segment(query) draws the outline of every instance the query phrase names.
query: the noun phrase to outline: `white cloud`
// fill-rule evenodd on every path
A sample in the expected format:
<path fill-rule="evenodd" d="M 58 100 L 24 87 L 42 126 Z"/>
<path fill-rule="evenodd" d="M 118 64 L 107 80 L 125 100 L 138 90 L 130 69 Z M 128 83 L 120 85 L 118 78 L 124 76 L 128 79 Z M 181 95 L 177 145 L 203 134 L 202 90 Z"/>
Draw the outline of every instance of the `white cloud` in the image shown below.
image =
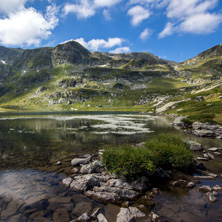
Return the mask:
<path fill-rule="evenodd" d="M 123 0 L 94 0 L 94 5 L 97 7 L 110 7 L 117 4 L 118 3 L 122 1 Z"/>
<path fill-rule="evenodd" d="M 168 19 L 170 20 L 165 27 L 163 31 L 159 33 L 159 37 L 162 38 L 175 32 L 189 33 L 198 34 L 208 34 L 214 32 L 222 22 L 222 14 L 210 13 L 210 10 L 214 9 L 218 5 L 218 0 L 164 0 L 165 5 L 167 5 L 166 14 Z"/>
<path fill-rule="evenodd" d="M 67 15 L 71 13 L 72 13 L 76 14 L 78 18 L 87 18 L 93 16 L 95 13 L 96 12 L 95 9 L 88 0 L 81 0 L 80 4 L 66 4 L 63 10 L 65 15 Z"/>
<path fill-rule="evenodd" d="M 93 39 L 87 42 L 83 39 L 85 38 L 80 38 L 73 40 L 79 42 L 81 45 L 90 50 L 94 51 L 98 51 L 100 49 L 107 48 L 111 48 L 115 46 L 119 46 L 122 45 L 123 42 L 127 40 L 120 38 L 108 38 L 108 40 L 107 41 L 103 39 Z"/>
<path fill-rule="evenodd" d="M 64 6 L 63 11 L 65 15 L 72 13 L 76 14 L 79 19 L 92 17 L 92 16 L 96 14 L 98 8 L 108 8 L 113 6 L 117 4 L 123 0 L 78 0 L 78 3 L 76 4 L 72 4 L 68 3 Z M 104 12 L 103 13 L 104 15 Z"/>
<path fill-rule="evenodd" d="M 104 9 L 103 12 L 103 14 L 106 20 L 109 21 L 111 20 L 111 15 L 109 11 L 110 10 Z"/>
<path fill-rule="evenodd" d="M 16 11 L 19 11 L 25 8 L 24 7 L 25 3 L 29 0 L 1 0 L 0 9 L 0 13 L 3 13 L 7 15 L 7 14 L 12 13 Z"/>
<path fill-rule="evenodd" d="M 141 33 L 139 38 L 142 40 L 145 40 L 149 38 L 149 37 L 152 33 L 153 32 L 149 29 L 147 28 L 146 27 L 142 33 Z"/>
<path fill-rule="evenodd" d="M 127 53 L 131 51 L 129 47 L 118 47 L 120 48 L 116 48 L 115 50 L 110 51 L 110 53 L 118 54 L 121 53 Z"/>
<path fill-rule="evenodd" d="M 192 33 L 201 34 L 205 33 L 206 34 L 214 32 L 215 30 L 222 21 L 222 16 L 214 15 L 216 14 L 212 14 L 206 13 L 208 14 L 200 14 L 194 15 L 188 18 L 182 23 L 180 25 L 180 30 L 184 32 L 188 32 Z"/>
<path fill-rule="evenodd" d="M 34 8 L 30 8 L 26 9 L 25 6 L 18 11 L 10 12 L 7 16 L 0 20 L 0 43 L 6 45 L 28 45 L 26 46 L 33 45 L 38 46 L 41 42 L 42 39 L 46 39 L 50 36 L 51 32 L 55 27 L 58 23 L 58 19 L 56 17 L 57 10 L 56 6 L 48 6 L 45 16 L 38 12 Z"/>
<path fill-rule="evenodd" d="M 135 6 L 129 9 L 127 14 L 130 16 L 132 16 L 131 23 L 133 26 L 137 26 L 138 25 L 144 20 L 148 18 L 149 18 L 150 14 L 149 10 L 139 5 Z"/>
<path fill-rule="evenodd" d="M 173 24 L 170 22 L 168 22 L 165 27 L 163 31 L 160 33 L 159 33 L 158 37 L 161 38 L 163 38 L 172 34 L 173 34 L 174 28 L 173 29 Z"/>

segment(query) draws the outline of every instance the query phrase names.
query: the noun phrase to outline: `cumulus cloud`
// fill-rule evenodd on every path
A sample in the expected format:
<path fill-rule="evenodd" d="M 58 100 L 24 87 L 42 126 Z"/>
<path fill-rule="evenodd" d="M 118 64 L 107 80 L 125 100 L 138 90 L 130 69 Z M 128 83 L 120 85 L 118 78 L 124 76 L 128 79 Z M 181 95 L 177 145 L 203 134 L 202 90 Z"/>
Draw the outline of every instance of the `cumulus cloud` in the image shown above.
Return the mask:
<path fill-rule="evenodd" d="M 25 3 L 29 0 L 1 0 L 0 9 L 0 13 L 2 13 L 7 14 L 12 13 L 16 11 L 19 11 L 25 8 L 24 7 Z"/>
<path fill-rule="evenodd" d="M 129 47 L 121 47 L 117 48 L 115 50 L 111 50 L 110 53 L 118 54 L 121 53 L 127 53 L 131 51 Z"/>
<path fill-rule="evenodd" d="M 158 37 L 161 38 L 163 38 L 172 34 L 173 34 L 174 28 L 172 23 L 170 22 L 168 22 L 165 27 L 161 33 L 159 33 Z"/>
<path fill-rule="evenodd" d="M 90 1 L 86 0 L 82 0 L 80 4 L 66 4 L 63 10 L 65 15 L 67 15 L 71 13 L 72 13 L 76 14 L 78 18 L 87 18 L 93 16 L 95 13 L 96 12 L 94 7 L 91 5 Z"/>
<path fill-rule="evenodd" d="M 91 17 L 96 14 L 97 9 L 102 8 L 108 8 L 113 6 L 117 4 L 123 0 L 78 0 L 76 4 L 72 4 L 68 3 L 65 5 L 63 11 L 65 16 L 71 13 L 72 13 L 76 14 L 77 18 L 81 19 L 83 18 L 87 18 Z M 103 13 L 104 15 L 104 10 Z"/>
<path fill-rule="evenodd" d="M 150 14 L 149 10 L 139 5 L 135 6 L 129 9 L 127 14 L 132 17 L 131 19 L 131 23 L 133 26 L 137 26 L 138 25 L 144 20 L 148 18 L 149 18 Z"/>
<path fill-rule="evenodd" d="M 168 19 L 170 20 L 165 27 L 163 31 L 159 33 L 159 37 L 162 38 L 175 32 L 189 33 L 200 34 L 208 34 L 214 32 L 222 22 L 222 14 L 210 13 L 210 11 L 216 7 L 218 3 L 218 0 L 165 0 L 165 5 L 167 5 L 166 14 Z"/>
<path fill-rule="evenodd" d="M 142 40 L 145 40 L 149 38 L 152 33 L 153 32 L 149 29 L 147 28 L 146 27 L 142 33 L 141 33 L 139 38 Z"/>
<path fill-rule="evenodd" d="M 117 38 L 117 37 L 115 38 L 108 38 L 108 40 L 107 41 L 103 39 L 93 39 L 87 42 L 84 39 L 84 38 L 75 39 L 74 41 L 76 41 L 86 48 L 93 51 L 98 51 L 99 49 L 110 48 L 111 48 L 115 46 L 121 46 L 123 42 L 127 41 L 126 40 L 121 38 Z"/>
<path fill-rule="evenodd" d="M 5 15 L 0 21 L 0 43 L 4 45 L 18 45 L 22 46 L 26 45 L 28 46 L 33 45 L 38 46 L 43 39 L 47 39 L 51 34 L 51 30 L 53 30 L 58 23 L 58 19 L 56 16 L 58 10 L 56 6 L 48 6 L 45 13 L 47 14 L 43 15 L 35 9 L 31 7 L 29 8 L 25 8 L 25 0 L 17 1 L 19 0 L 7 0 L 5 5 L 0 7 L 0 11 Z"/>

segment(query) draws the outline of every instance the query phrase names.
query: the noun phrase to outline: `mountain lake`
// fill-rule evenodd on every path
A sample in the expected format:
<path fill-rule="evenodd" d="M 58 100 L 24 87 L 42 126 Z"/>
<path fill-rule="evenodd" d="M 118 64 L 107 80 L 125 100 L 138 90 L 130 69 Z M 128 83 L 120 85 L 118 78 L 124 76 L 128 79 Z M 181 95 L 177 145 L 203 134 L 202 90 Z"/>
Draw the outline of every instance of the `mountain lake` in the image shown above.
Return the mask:
<path fill-rule="evenodd" d="M 135 113 L 87 112 L 74 112 L 60 113 L 0 113 L 0 221 L 72 221 L 86 212 L 90 213 L 95 209 L 99 207 L 103 210 L 105 216 L 109 222 L 115 222 L 120 206 L 112 204 L 105 204 L 101 202 L 90 198 L 69 188 L 65 187 L 62 183 L 62 179 L 72 175 L 71 159 L 87 154 L 96 154 L 108 144 L 116 145 L 121 144 L 136 144 L 147 140 L 156 134 L 171 132 L 177 135 L 181 135 L 184 139 L 199 142 L 206 148 L 215 147 L 222 147 L 222 141 L 215 139 L 208 139 L 195 137 L 182 131 L 171 125 L 172 117 L 151 115 Z M 160 194 L 154 197 L 155 201 L 155 206 L 150 206 L 142 198 L 132 204 L 132 206 L 143 207 L 142 211 L 148 214 L 152 211 L 167 221 L 189 222 L 222 221 L 222 192 L 218 192 L 217 200 L 214 204 L 209 201 L 204 193 L 197 191 L 197 187 L 204 185 L 222 185 L 220 177 L 212 180 L 201 180 L 193 189 L 187 189 L 173 188 L 162 183 L 155 185 L 162 190 Z M 211 172 L 222 175 L 222 157 L 215 155 L 215 160 L 203 163 Z M 194 156 L 201 155 L 196 152 Z M 149 221 L 147 220 L 137 220 L 140 221 Z"/>

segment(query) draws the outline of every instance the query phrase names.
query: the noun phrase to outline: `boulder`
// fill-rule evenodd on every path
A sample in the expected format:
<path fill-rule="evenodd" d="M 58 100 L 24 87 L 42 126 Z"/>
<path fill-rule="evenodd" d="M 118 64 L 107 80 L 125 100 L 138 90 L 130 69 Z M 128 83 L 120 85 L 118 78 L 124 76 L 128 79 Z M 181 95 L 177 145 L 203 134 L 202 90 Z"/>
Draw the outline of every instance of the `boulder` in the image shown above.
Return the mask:
<path fill-rule="evenodd" d="M 87 164 L 91 161 L 91 157 L 87 157 L 89 158 L 75 158 L 71 161 L 71 165 L 74 166 L 79 166 L 81 164 Z"/>
<path fill-rule="evenodd" d="M 80 172 L 80 173 L 85 174 L 99 173 L 105 170 L 104 166 L 101 162 L 101 161 L 96 160 L 94 161 L 93 162 L 88 164 L 81 167 Z"/>
<path fill-rule="evenodd" d="M 217 199 L 214 194 L 213 192 L 210 192 L 206 193 L 206 195 L 208 198 L 210 202 L 216 202 L 217 200 Z"/>
<path fill-rule="evenodd" d="M 135 207 L 131 207 L 127 208 L 121 208 L 119 214 L 118 213 L 116 222 L 132 222 L 136 220 L 134 219 L 141 218 L 142 218 L 146 216 L 145 214 L 140 211 L 140 210 Z"/>
<path fill-rule="evenodd" d="M 213 132 L 215 131 L 202 129 L 200 130 L 195 130 L 193 131 L 193 135 L 200 137 L 214 137 L 212 138 L 216 137 L 216 134 Z"/>
<path fill-rule="evenodd" d="M 108 222 L 108 221 L 103 214 L 100 213 L 97 217 L 98 222 Z"/>
<path fill-rule="evenodd" d="M 89 222 L 90 220 L 90 218 L 88 214 L 86 213 L 83 214 L 79 217 L 78 217 L 77 221 L 82 222 Z"/>
<path fill-rule="evenodd" d="M 83 192 L 95 186 L 99 186 L 99 182 L 97 178 L 94 176 L 90 174 L 89 175 L 79 176 L 74 178 L 74 179 L 70 185 L 71 188 L 77 191 L 82 192 Z"/>
<path fill-rule="evenodd" d="M 65 222 L 69 221 L 69 215 L 66 209 L 64 208 L 62 209 L 56 209 L 54 213 L 53 214 L 53 221 L 56 222 Z"/>
<path fill-rule="evenodd" d="M 62 183 L 67 186 L 71 186 L 69 185 L 72 183 L 73 179 L 69 177 L 70 178 L 66 178 L 62 180 Z"/>
<path fill-rule="evenodd" d="M 212 191 L 211 187 L 207 185 L 204 185 L 198 188 L 199 191 L 207 192 L 211 192 Z"/>
<path fill-rule="evenodd" d="M 172 123 L 172 125 L 183 127 L 184 125 L 184 124 L 183 120 L 187 118 L 183 117 L 180 116 L 176 118 Z"/>

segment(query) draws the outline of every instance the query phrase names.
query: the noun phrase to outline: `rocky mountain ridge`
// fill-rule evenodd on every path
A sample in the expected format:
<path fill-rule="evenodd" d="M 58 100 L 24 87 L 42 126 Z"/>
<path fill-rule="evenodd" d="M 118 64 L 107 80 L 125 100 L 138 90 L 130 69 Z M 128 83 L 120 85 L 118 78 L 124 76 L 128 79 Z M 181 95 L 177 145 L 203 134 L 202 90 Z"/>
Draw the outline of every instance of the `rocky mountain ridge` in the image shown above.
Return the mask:
<path fill-rule="evenodd" d="M 178 64 L 171 61 L 164 60 L 150 53 L 136 53 L 118 54 L 95 52 L 90 52 L 74 40 L 63 44 L 60 44 L 53 48 L 49 47 L 34 49 L 20 49 L 0 47 L 0 104 L 1 110 L 32 110 L 36 111 L 75 110 L 116 110 L 137 111 L 170 112 L 177 113 L 177 109 L 171 109 L 185 101 L 192 100 L 192 94 L 197 93 L 203 89 L 216 89 L 220 88 L 222 69 L 222 46 L 218 45 L 204 52 L 189 60 Z"/>

